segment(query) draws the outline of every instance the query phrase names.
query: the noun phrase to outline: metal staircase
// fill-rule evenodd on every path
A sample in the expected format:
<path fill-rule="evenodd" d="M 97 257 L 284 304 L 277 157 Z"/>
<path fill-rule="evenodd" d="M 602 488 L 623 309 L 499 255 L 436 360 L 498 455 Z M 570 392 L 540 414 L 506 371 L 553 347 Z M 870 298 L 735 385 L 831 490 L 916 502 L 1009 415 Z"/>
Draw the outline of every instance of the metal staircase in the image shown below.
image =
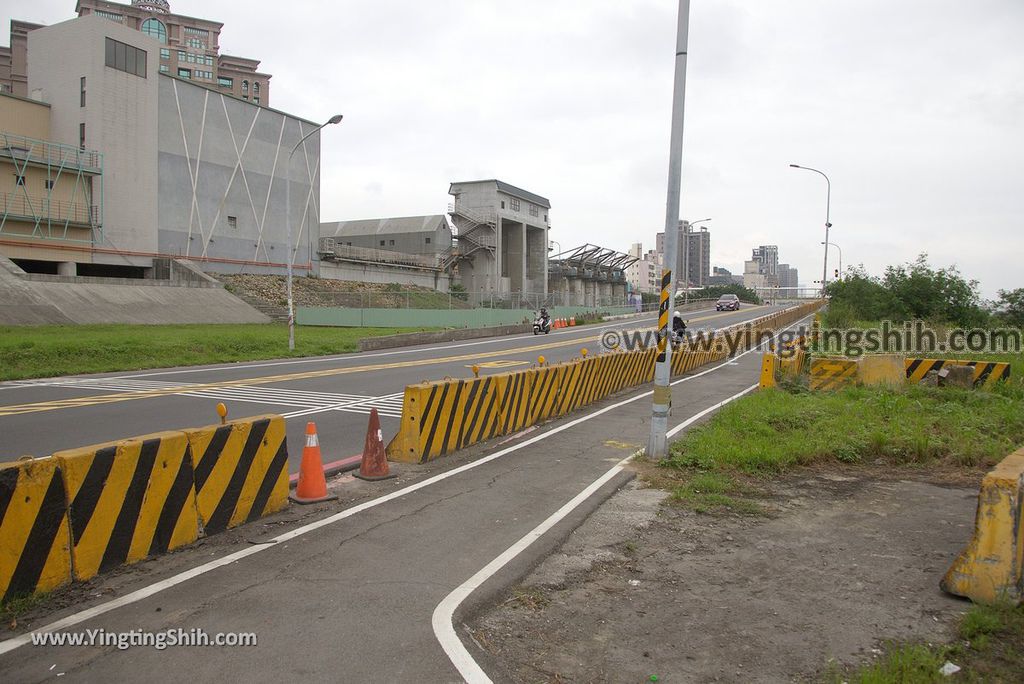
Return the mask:
<path fill-rule="evenodd" d="M 486 210 L 467 208 L 458 203 L 448 204 L 448 212 L 455 227 L 453 234 L 453 246 L 441 255 L 441 267 L 446 270 L 459 261 L 466 259 L 481 250 L 486 250 L 494 254 L 497 246 L 496 235 L 497 218 L 495 212 Z"/>

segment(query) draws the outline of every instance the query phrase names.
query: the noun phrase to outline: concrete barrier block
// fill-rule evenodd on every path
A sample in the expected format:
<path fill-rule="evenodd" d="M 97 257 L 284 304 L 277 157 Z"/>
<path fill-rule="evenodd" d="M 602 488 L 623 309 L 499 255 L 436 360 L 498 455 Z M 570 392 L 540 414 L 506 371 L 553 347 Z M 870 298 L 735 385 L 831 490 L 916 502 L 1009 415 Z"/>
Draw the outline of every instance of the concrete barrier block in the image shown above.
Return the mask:
<path fill-rule="evenodd" d="M 224 424 L 185 431 L 195 461 L 194 486 L 197 509 L 204 535 L 215 534 L 282 509 L 287 505 L 289 488 L 287 468 L 288 459 L 284 417 L 277 415 L 265 415 L 230 421 Z"/>
<path fill-rule="evenodd" d="M 897 387 L 905 384 L 905 373 L 903 359 L 899 355 L 869 355 L 862 358 L 859 365 L 858 376 L 861 384 L 873 386 L 882 386 Z"/>
<path fill-rule="evenodd" d="M 70 539 L 64 485 L 59 463 L 51 457 L 0 464 L 0 603 L 28 594 L 52 590 L 71 581 Z"/>
<path fill-rule="evenodd" d="M 1024 501 L 1024 449 L 1020 449 L 1006 458 L 983 479 L 979 493 L 974 533 L 967 547 L 957 558 L 939 584 L 946 592 L 968 598 L 977 603 L 991 604 L 1003 601 L 1021 602 L 1024 591 L 1022 583 L 1022 566 L 1024 562 L 1024 528 L 1021 524 Z"/>
<path fill-rule="evenodd" d="M 59 452 L 52 456 L 63 472 L 67 498 L 71 537 L 71 552 L 75 579 L 85 580 L 119 566 L 136 562 L 152 555 L 162 553 L 195 541 L 199 537 L 191 453 L 184 432 L 163 432 L 120 441 Z"/>
<path fill-rule="evenodd" d="M 835 390 L 853 384 L 857 377 L 858 364 L 856 360 L 844 359 L 823 358 L 812 360 L 810 372 L 810 390 Z"/>

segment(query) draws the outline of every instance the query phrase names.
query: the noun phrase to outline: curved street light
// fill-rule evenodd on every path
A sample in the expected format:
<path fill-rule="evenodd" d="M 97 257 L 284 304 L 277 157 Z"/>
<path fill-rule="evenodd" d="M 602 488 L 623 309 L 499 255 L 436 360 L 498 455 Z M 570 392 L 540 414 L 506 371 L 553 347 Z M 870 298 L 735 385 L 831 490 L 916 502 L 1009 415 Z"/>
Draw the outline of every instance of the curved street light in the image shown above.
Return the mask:
<path fill-rule="evenodd" d="M 289 153 L 285 176 L 286 182 L 286 215 L 285 219 L 287 247 L 286 262 L 287 276 L 286 281 L 289 341 L 288 346 L 289 350 L 293 351 L 295 347 L 294 332 L 294 312 L 292 283 L 293 277 L 293 265 L 295 248 L 292 244 L 292 236 L 290 206 L 290 197 L 292 157 L 299 147 L 309 138 L 328 125 L 339 123 L 343 119 L 343 114 L 337 114 L 301 138 L 295 145 Z"/>
<path fill-rule="evenodd" d="M 823 275 L 822 282 L 822 296 L 824 297 L 827 280 L 827 269 L 829 238 L 829 230 L 832 224 L 830 222 L 830 181 L 827 175 L 822 171 L 809 167 L 793 164 L 788 164 L 792 168 L 801 169 L 814 172 L 825 178 L 827 185 L 827 192 L 826 213 L 825 230 Z"/>
<path fill-rule="evenodd" d="M 689 230 L 683 232 L 683 266 L 684 298 L 684 305 L 688 303 L 688 297 L 690 285 L 689 276 Z M 691 222 L 684 221 L 688 229 L 691 229 L 696 225 L 702 223 L 709 222 L 712 218 L 706 218 Z"/>

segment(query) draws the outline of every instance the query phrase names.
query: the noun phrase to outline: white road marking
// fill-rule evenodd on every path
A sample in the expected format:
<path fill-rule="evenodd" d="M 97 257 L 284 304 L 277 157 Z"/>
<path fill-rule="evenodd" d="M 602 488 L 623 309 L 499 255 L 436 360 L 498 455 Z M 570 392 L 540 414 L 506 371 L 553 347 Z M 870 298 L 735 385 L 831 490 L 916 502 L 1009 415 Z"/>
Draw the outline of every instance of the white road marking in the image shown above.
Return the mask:
<path fill-rule="evenodd" d="M 454 613 L 462 602 L 492 576 L 530 546 L 616 475 L 624 469 L 632 456 L 615 465 L 540 524 L 449 594 L 434 610 L 431 622 L 436 637 L 450 660 L 468 684 L 491 684 L 491 680 L 467 650 L 456 632 L 453 622 Z M 760 384 L 754 384 L 722 401 L 697 413 L 668 431 L 667 436 L 671 437 L 703 417 L 727 404 L 740 398 L 757 388 Z M 736 364 L 732 362 L 727 362 L 693 377 Z M 737 359 L 747 354 L 762 349 L 762 344 L 733 358 Z"/>
<path fill-rule="evenodd" d="M 282 534 L 263 544 L 253 545 L 139 589 L 123 596 L 70 615 L 32 631 L 0 642 L 0 655 L 13 651 L 32 642 L 32 634 L 50 633 L 67 629 L 114 610 L 137 602 L 224 566 L 234 563 L 285 542 L 358 514 L 478 467 L 628 404 L 653 395 L 653 391 L 648 391 L 585 415 L 556 427 L 521 443 L 496 452 L 480 459 L 426 479 L 391 493 L 363 503 Z M 683 383 L 729 366 L 727 362 L 704 371 L 675 380 L 672 385 Z M 735 357 L 735 359 L 757 350 L 751 349 Z"/>

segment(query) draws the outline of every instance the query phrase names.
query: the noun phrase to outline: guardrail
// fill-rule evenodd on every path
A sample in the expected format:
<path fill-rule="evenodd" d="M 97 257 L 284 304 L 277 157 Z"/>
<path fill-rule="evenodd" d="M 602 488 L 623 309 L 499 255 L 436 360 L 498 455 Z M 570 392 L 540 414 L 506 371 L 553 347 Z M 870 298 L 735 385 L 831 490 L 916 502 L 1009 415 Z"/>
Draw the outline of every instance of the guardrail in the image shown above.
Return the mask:
<path fill-rule="evenodd" d="M 204 428 L 158 433 L 56 453 L 48 457 L 0 464 L 0 602 L 35 592 L 51 590 L 73 581 L 85 581 L 100 573 L 184 546 L 194 541 L 280 510 L 287 505 L 288 483 L 284 418 L 267 414 Z"/>
<path fill-rule="evenodd" d="M 468 379 L 449 379 L 407 386 L 404 393 L 402 417 L 398 433 L 386 448 L 389 460 L 422 463 L 478 442 L 513 433 L 543 420 L 563 415 L 623 389 L 652 381 L 656 349 L 617 351 L 519 371 Z M 746 336 L 745 347 L 759 343 L 758 334 L 794 323 L 821 307 L 821 302 L 813 302 L 762 317 L 736 327 L 744 329 L 749 325 L 751 334 Z M 730 353 L 720 341 L 707 350 L 679 349 L 672 354 L 672 374 L 678 375 L 710 362 L 726 359 Z"/>

